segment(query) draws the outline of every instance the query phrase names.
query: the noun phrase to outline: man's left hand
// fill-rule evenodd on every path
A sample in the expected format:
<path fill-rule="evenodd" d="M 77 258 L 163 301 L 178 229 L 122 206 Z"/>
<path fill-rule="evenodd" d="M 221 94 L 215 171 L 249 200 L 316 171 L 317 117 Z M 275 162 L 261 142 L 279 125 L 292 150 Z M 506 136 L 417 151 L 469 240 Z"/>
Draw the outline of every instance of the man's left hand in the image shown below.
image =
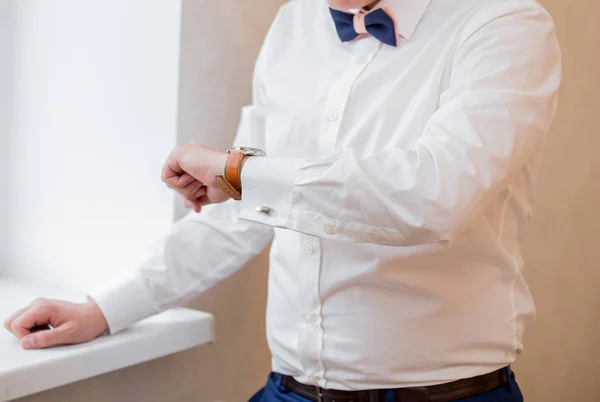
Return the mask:
<path fill-rule="evenodd" d="M 162 180 L 171 188 L 176 191 L 184 197 L 186 207 L 193 208 L 195 212 L 200 212 L 203 206 L 214 203 L 221 203 L 230 198 L 217 187 L 215 175 L 222 175 L 228 158 L 228 154 L 196 143 L 182 144 L 175 148 L 167 160 L 162 171 Z"/>

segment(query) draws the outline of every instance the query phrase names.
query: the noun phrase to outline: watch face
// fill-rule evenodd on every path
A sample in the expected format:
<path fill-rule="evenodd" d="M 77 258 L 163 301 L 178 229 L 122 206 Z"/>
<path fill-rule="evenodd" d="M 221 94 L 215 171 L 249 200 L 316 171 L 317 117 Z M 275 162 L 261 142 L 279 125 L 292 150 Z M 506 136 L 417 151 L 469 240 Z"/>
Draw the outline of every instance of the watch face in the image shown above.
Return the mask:
<path fill-rule="evenodd" d="M 265 152 L 259 149 L 249 147 L 245 147 L 238 146 L 230 148 L 235 151 L 239 151 L 243 152 L 244 155 L 249 156 L 266 156 Z"/>

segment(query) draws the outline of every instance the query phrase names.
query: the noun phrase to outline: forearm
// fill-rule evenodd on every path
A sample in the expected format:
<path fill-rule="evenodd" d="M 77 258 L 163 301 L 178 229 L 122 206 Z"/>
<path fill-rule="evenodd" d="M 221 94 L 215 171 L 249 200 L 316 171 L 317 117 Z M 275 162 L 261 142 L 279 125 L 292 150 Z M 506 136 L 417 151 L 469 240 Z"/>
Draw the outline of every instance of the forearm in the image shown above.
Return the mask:
<path fill-rule="evenodd" d="M 468 98 L 459 97 L 448 103 L 432 118 L 420 140 L 411 148 L 392 147 L 367 155 L 355 148 L 343 148 L 326 158 L 315 160 L 287 158 L 250 158 L 241 174 L 244 191 L 241 213 L 243 218 L 274 226 L 300 231 L 311 235 L 345 241 L 369 242 L 397 246 L 405 246 L 447 241 L 507 186 L 513 174 L 521 170 L 529 159 L 544 143 L 547 126 L 538 122 L 551 122 L 556 106 L 556 91 L 539 93 L 497 90 L 470 93 Z M 273 209 L 270 215 L 255 212 L 258 206 Z M 498 101 L 504 110 L 499 112 Z"/>
<path fill-rule="evenodd" d="M 94 292 L 90 295 L 104 313 L 112 334 L 136 322 L 151 315 L 182 304 L 205 291 L 244 265 L 246 261 L 262 251 L 272 237 L 272 229 L 260 224 L 239 220 L 237 216 L 237 207 L 233 201 L 208 207 L 200 214 L 191 213 L 187 217 L 175 224 L 170 234 L 160 242 L 153 256 L 144 262 L 136 272 L 105 289 Z"/>
<path fill-rule="evenodd" d="M 275 154 L 263 159 L 252 158 L 247 162 L 242 173 L 243 198 L 241 216 L 246 219 L 299 231 L 312 235 L 345 241 L 368 242 L 397 246 L 407 246 L 447 241 L 463 228 L 494 198 L 506 188 L 515 173 L 522 171 L 542 147 L 556 109 L 558 88 L 561 80 L 560 52 L 551 19 L 541 10 L 533 7 L 522 13 L 507 15 L 480 26 L 462 42 L 450 67 L 449 88 L 440 96 L 439 107 L 419 133 L 409 133 L 408 138 L 419 138 L 407 147 L 402 139 L 394 140 L 394 133 L 385 134 L 391 144 L 382 149 L 367 151 L 358 144 L 340 142 L 338 150 L 323 158 L 311 159 L 277 158 Z M 505 27 L 529 23 L 531 19 L 537 19 L 533 29 L 524 36 Z"/>

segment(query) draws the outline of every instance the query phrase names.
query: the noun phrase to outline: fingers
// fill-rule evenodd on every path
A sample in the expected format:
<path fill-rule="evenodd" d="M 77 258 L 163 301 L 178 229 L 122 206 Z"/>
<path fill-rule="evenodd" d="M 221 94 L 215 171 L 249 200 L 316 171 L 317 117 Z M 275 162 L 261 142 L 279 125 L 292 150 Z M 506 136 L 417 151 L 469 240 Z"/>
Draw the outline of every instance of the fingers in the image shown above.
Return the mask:
<path fill-rule="evenodd" d="M 26 308 L 22 308 L 20 309 L 19 309 L 10 316 L 4 321 L 4 326 L 7 330 L 11 331 L 11 326 L 13 321 L 24 312 Z"/>
<path fill-rule="evenodd" d="M 202 196 L 202 195 L 206 194 L 206 186 L 201 182 L 197 180 L 192 176 L 186 173 L 180 176 L 175 176 L 166 181 L 167 186 L 177 192 L 185 198 L 192 200 Z"/>
<path fill-rule="evenodd" d="M 183 197 L 189 200 L 194 200 L 206 194 L 206 187 L 201 182 L 195 181 L 187 186 L 183 189 L 178 191 Z"/>
<path fill-rule="evenodd" d="M 197 199 L 206 195 L 208 190 L 208 188 L 204 185 L 203 185 L 195 191 L 191 196 L 190 198 L 193 199 Z"/>
<path fill-rule="evenodd" d="M 21 308 L 16 311 L 4 321 L 4 326 L 7 330 L 12 332 L 11 328 L 13 321 L 28 309 L 32 307 L 33 305 L 42 303 L 46 302 L 46 300 L 42 298 L 38 298 L 26 306 L 22 308 Z"/>
<path fill-rule="evenodd" d="M 26 349 L 37 349 L 66 344 L 72 344 L 89 341 L 108 330 L 108 325 L 101 311 L 95 303 L 75 304 L 56 300 L 38 299 L 26 307 L 16 312 L 4 323 L 14 335 L 21 340 L 22 347 Z"/>
<path fill-rule="evenodd" d="M 184 201 L 184 205 L 188 208 L 192 208 L 195 212 L 199 213 L 204 206 L 212 204 L 219 203 L 226 201 L 229 197 L 225 193 L 218 189 L 207 188 L 206 193 L 192 200 L 189 199 L 189 198 Z"/>
<path fill-rule="evenodd" d="M 186 199 L 184 202 L 184 206 L 189 209 L 191 209 L 198 213 L 201 211 L 203 205 L 202 204 L 198 199 L 190 200 L 191 199 Z"/>
<path fill-rule="evenodd" d="M 17 317 L 11 323 L 10 329 L 17 338 L 21 339 L 30 334 L 30 329 L 37 325 L 41 325 L 49 323 L 52 321 L 52 317 L 55 309 L 51 302 L 41 302 L 37 304 L 35 302 L 31 307 L 27 308 Z"/>
<path fill-rule="evenodd" d="M 165 163 L 162 170 L 161 176 L 163 181 L 167 183 L 175 178 L 182 176 L 185 172 L 180 166 L 177 159 L 176 154 L 177 156 L 179 147 L 169 156 L 169 157 Z"/>
<path fill-rule="evenodd" d="M 186 173 L 180 172 L 182 173 L 178 173 L 171 171 L 167 172 L 163 171 L 163 173 L 161 177 L 163 181 L 169 188 L 176 189 L 181 189 L 185 187 L 191 183 L 196 180 L 190 175 Z"/>
<path fill-rule="evenodd" d="M 196 204 L 200 209 L 205 206 L 213 203 L 213 201 L 209 199 L 208 195 L 204 195 L 199 197 L 195 200 Z"/>
<path fill-rule="evenodd" d="M 76 343 L 73 334 L 75 333 L 73 324 L 68 323 L 53 329 L 43 331 L 28 335 L 21 339 L 21 346 L 25 349 L 41 349 L 59 345 L 71 344 Z"/>
<path fill-rule="evenodd" d="M 187 209 L 193 209 L 196 213 L 200 212 L 203 205 L 200 200 L 207 195 L 207 188 L 201 183 L 197 181 L 187 186 L 184 190 L 178 192 L 185 198 L 184 204 Z"/>
<path fill-rule="evenodd" d="M 186 173 L 183 174 L 183 175 L 176 177 L 175 182 L 175 188 L 185 188 L 196 180 L 194 177 Z"/>

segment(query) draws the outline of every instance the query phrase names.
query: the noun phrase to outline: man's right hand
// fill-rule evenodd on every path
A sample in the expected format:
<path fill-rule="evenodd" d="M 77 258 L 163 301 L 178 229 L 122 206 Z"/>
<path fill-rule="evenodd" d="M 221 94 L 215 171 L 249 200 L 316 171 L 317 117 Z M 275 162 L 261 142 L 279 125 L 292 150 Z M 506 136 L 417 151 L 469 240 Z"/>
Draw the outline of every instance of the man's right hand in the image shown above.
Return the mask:
<path fill-rule="evenodd" d="M 5 321 L 4 325 L 6 329 L 14 334 L 21 342 L 21 346 L 26 349 L 40 349 L 58 345 L 75 344 L 90 341 L 108 331 L 108 325 L 103 314 L 97 304 L 91 300 L 87 303 L 78 304 L 62 301 L 46 299 L 38 299 L 27 306 L 17 311 Z M 32 333 L 33 327 L 49 324 L 53 329 Z"/>

